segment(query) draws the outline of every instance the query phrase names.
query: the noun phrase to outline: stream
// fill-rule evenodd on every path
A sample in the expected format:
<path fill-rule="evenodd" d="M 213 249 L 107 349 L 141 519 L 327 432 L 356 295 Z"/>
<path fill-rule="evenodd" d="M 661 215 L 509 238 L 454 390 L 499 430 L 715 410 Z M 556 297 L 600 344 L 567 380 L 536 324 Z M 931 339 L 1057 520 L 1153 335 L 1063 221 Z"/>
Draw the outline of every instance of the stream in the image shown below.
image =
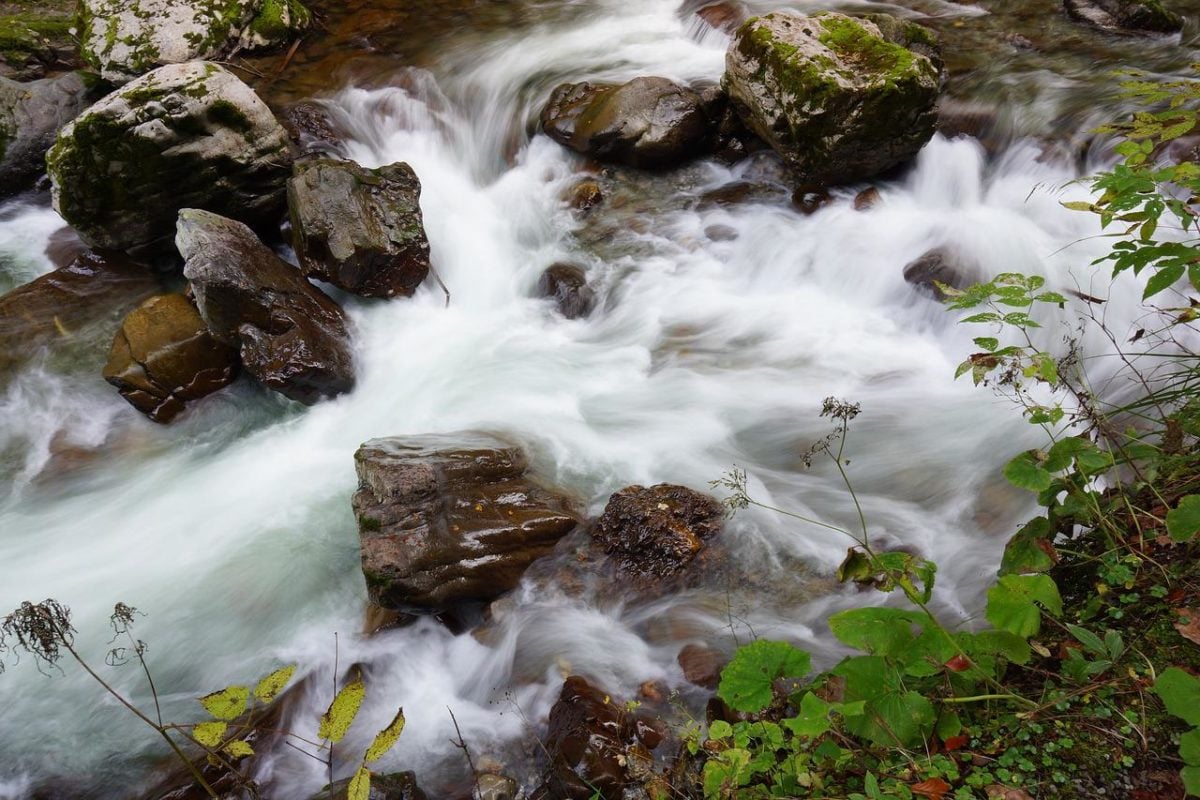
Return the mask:
<path fill-rule="evenodd" d="M 701 489 L 736 465 L 746 471 L 755 498 L 840 527 L 858 528 L 854 499 L 829 459 L 803 460 L 833 424 L 818 413 L 829 395 L 862 404 L 847 439 L 848 474 L 874 541 L 919 552 L 939 563 L 935 608 L 953 625 L 975 621 L 1004 544 L 1033 506 L 999 475 L 1004 462 L 1043 437 L 1008 399 L 952 376 L 981 334 L 904 281 L 903 267 L 932 248 L 950 245 L 978 266 L 978 278 L 1009 270 L 1045 275 L 1049 287 L 1108 297 L 1106 320 L 1119 339 L 1137 327 L 1138 297 L 1091 262 L 1109 251 L 1091 216 L 1063 209 L 1062 201 L 1089 197 L 1076 179 L 1113 160 L 1106 142 L 1089 131 L 1121 112 L 1110 71 L 1122 65 L 1182 76 L 1196 56 L 1200 2 L 1175 4 L 1190 19 L 1181 39 L 1113 38 L 1065 19 L 1055 2 L 784 3 L 794 9 L 878 10 L 917 18 L 940 31 L 951 74 L 946 96 L 992 110 L 989 138 L 935 136 L 910 169 L 878 182 L 881 202 L 862 212 L 851 201 L 867 184 L 842 188 L 809 216 L 791 206 L 778 162 L 763 153 L 732 165 L 703 160 L 662 175 L 618 170 L 603 175 L 607 202 L 583 216 L 562 200 L 589 164 L 533 130 L 550 89 L 564 80 L 620 81 L 651 74 L 701 86 L 720 80 L 728 39 L 672 0 L 542 0 L 505 25 L 484 16 L 422 25 L 423 41 L 394 66 L 378 53 L 356 78 L 302 61 L 276 89 L 280 96 L 319 95 L 344 133 L 343 154 L 371 168 L 404 160 L 418 173 L 433 262 L 452 299 L 430 279 L 411 300 L 372 302 L 337 294 L 353 321 L 359 384 L 353 393 L 307 409 L 244 381 L 195 405 L 171 427 L 150 424 L 101 380 L 98 366 L 64 357 L 36 357 L 0 386 L 0 612 L 51 596 L 72 608 L 80 651 L 140 706 L 154 705 L 139 671 L 103 667 L 113 603 L 134 605 L 165 718 L 199 720 L 198 696 L 294 662 L 309 679 L 290 698 L 285 726 L 310 738 L 332 696 L 336 667 L 362 666 L 369 698 L 342 751 L 359 753 L 402 705 L 408 726 L 379 771 L 413 770 L 432 797 L 446 796 L 466 772 L 450 709 L 476 761 L 497 763 L 532 787 L 524 763 L 567 674 L 584 674 L 624 699 L 650 681 L 677 693 L 677 707 L 702 717 L 706 692 L 685 682 L 675 658 L 683 645 L 701 641 L 727 652 L 754 636 L 795 641 L 828 666 L 843 653 L 823 625 L 833 611 L 885 598 L 838 585 L 831 576 L 851 542 L 838 533 L 754 508 L 736 514 L 721 537 L 729 561 L 716 581 L 663 597 L 565 591 L 546 569 L 507 599 L 484 629 L 454 633 L 432 619 L 367 637 L 356 523 L 350 507 L 356 447 L 371 437 L 473 430 L 492 431 L 525 447 L 538 476 L 598 515 L 611 493 L 629 484 L 678 483 Z M 70 663 L 48 677 L 24 662 L 0 674 L 0 798 L 131 798 L 165 762 L 162 743 Z M 62 221 L 36 194 L 0 205 L 0 292 L 54 268 L 43 252 Z M 533 292 L 541 272 L 556 261 L 584 265 L 601 300 L 590 318 L 566 321 Z M 323 764 L 280 746 L 258 767 L 267 797 L 305 800 L 327 782 Z M 1106 384 L 1113 344 L 1085 330 L 1093 383 L 1113 397 L 1128 387 Z M 1075 324 L 1050 307 L 1038 343 L 1059 351 Z M 734 202 L 712 202 L 712 191 L 741 182 L 774 188 Z M 781 5 L 753 0 L 749 10 L 764 13 Z"/>

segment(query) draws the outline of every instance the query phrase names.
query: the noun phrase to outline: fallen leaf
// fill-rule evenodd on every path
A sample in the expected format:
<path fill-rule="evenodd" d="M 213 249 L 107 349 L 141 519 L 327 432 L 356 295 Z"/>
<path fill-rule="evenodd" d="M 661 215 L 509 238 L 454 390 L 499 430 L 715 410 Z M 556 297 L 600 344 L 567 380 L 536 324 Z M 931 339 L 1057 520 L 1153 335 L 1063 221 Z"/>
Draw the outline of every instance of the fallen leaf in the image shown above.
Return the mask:
<path fill-rule="evenodd" d="M 998 784 L 994 784 L 984 788 L 989 800 L 1034 800 L 1034 798 L 1022 789 L 1007 787 Z"/>
<path fill-rule="evenodd" d="M 1174 611 L 1181 617 L 1174 624 L 1175 628 L 1183 637 L 1196 644 L 1200 644 L 1200 611 L 1189 608 L 1178 608 Z"/>
<path fill-rule="evenodd" d="M 961 655 L 956 655 L 945 663 L 945 667 L 949 670 L 957 673 L 965 671 L 970 668 L 971 664 L 967 658 Z"/>
<path fill-rule="evenodd" d="M 969 736 L 965 735 L 959 735 L 950 737 L 944 741 L 944 746 L 946 751 L 955 751 L 960 749 L 965 746 L 969 741 Z"/>
<path fill-rule="evenodd" d="M 942 800 L 945 794 L 950 791 L 952 787 L 943 779 L 935 777 L 910 786 L 914 794 L 934 800 Z"/>

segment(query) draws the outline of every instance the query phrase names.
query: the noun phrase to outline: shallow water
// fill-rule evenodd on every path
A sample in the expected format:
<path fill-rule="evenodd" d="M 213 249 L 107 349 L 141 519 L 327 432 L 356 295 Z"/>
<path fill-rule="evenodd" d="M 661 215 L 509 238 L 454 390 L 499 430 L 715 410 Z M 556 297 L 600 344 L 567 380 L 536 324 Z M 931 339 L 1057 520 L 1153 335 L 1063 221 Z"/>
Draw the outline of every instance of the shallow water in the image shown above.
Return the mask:
<path fill-rule="evenodd" d="M 666 176 L 612 176 L 614 202 L 581 221 L 559 199 L 579 176 L 581 161 L 527 128 L 553 84 L 568 79 L 616 80 L 649 73 L 701 84 L 719 79 L 726 39 L 680 14 L 677 0 L 564 3 L 511 29 L 462 27 L 424 50 L 421 70 L 399 70 L 366 88 L 329 86 L 326 99 L 346 131 L 345 154 L 368 166 L 408 160 L 424 183 L 422 202 L 436 270 L 452 294 L 450 305 L 432 280 L 411 300 L 375 304 L 349 299 L 360 381 L 354 394 L 306 410 L 244 383 L 202 402 L 170 428 L 155 427 L 127 406 L 90 366 L 35 359 L 0 394 L 0 476 L 0 608 L 52 596 L 73 607 L 82 651 L 102 663 L 111 606 L 121 600 L 147 613 L 138 623 L 168 718 L 196 719 L 193 697 L 293 661 L 314 679 L 291 710 L 291 729 L 309 735 L 332 693 L 333 663 L 365 665 L 371 699 L 344 752 L 359 750 L 402 704 L 410 723 L 383 769 L 413 769 L 434 788 L 461 770 L 449 707 L 476 757 L 504 759 L 542 723 L 567 671 L 590 675 L 615 695 L 631 697 L 645 680 L 660 681 L 694 703 L 674 658 L 683 644 L 704 640 L 728 650 L 749 635 L 792 639 L 831 661 L 839 652 L 821 631 L 825 615 L 875 597 L 832 586 L 826 577 L 846 552 L 844 536 L 761 512 L 742 512 L 723 535 L 740 580 L 650 601 L 573 595 L 530 580 L 485 636 L 455 635 L 433 622 L 361 637 L 365 595 L 349 498 L 355 486 L 352 453 L 369 437 L 476 429 L 496 432 L 526 446 L 540 475 L 598 513 L 611 492 L 630 483 L 678 482 L 701 488 L 735 464 L 747 470 L 755 497 L 838 526 L 856 526 L 855 506 L 835 470 L 820 461 L 806 471 L 802 456 L 830 427 L 817 413 L 831 394 L 863 404 L 847 445 L 851 477 L 874 538 L 915 548 L 940 563 L 937 604 L 948 620 L 971 624 L 1006 535 L 1030 509 L 998 476 L 1004 461 L 1041 439 L 1006 400 L 951 377 L 977 335 L 903 281 L 902 267 L 932 247 L 950 243 L 979 262 L 981 270 L 1043 273 L 1051 285 L 1111 296 L 1107 321 L 1120 331 L 1136 322 L 1134 298 L 1087 265 L 1112 243 L 1093 238 L 1092 220 L 1058 204 L 1087 194 L 1073 179 L 1104 157 L 1103 147 L 1046 149 L 1043 134 L 1078 143 L 1106 112 L 1110 86 L 1083 68 L 1087 48 L 1170 71 L 1187 66 L 1191 45 L 1108 39 L 1073 27 L 1062 52 L 1018 55 L 956 76 L 954 90 L 997 106 L 1008 125 L 997 153 L 968 138 L 935 138 L 905 175 L 879 185 L 883 202 L 866 212 L 852 210 L 853 186 L 810 217 L 772 199 L 723 207 L 700 201 L 713 188 L 774 173 L 759 159 L 732 166 L 700 163 Z M 46 777 L 84 778 L 91 797 L 126 797 L 162 756 L 154 740 L 74 669 L 46 679 L 25 662 L 0 678 L 0 797 L 21 798 Z M 15 285 L 51 268 L 40 252 L 57 223 L 44 207 L 0 210 L 0 288 Z M 543 268 L 561 260 L 583 264 L 604 298 L 591 319 L 565 322 L 531 293 Z M 1042 18 L 941 2 L 923 2 L 951 50 L 1014 18 L 1032 38 Z M 320 765 L 282 747 L 262 767 L 270 798 L 305 798 L 324 783 Z M 104 672 L 141 703 L 150 701 L 139 676 L 129 669 Z M 1049 320 L 1042 334 L 1046 346 L 1061 346 L 1063 328 Z M 859 3 L 843 7 L 898 11 L 897 5 Z M 1084 346 L 1102 354 L 1109 345 L 1093 337 Z"/>

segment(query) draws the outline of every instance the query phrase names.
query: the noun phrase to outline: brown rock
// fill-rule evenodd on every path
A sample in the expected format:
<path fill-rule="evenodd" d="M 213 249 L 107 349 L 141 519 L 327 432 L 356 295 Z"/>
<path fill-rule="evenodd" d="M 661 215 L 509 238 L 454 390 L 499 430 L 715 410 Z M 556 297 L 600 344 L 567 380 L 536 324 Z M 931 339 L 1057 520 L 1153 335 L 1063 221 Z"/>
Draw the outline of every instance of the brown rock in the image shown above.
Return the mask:
<path fill-rule="evenodd" d="M 965 257 L 949 247 L 940 247 L 930 250 L 904 267 L 904 279 L 923 293 L 940 301 L 944 298 L 944 293 L 938 287 L 938 283 L 962 290 L 974 282 L 979 272 L 978 266 L 970 263 Z"/>
<path fill-rule="evenodd" d="M 359 524 L 363 569 L 372 601 L 385 608 L 424 613 L 492 600 L 516 586 L 527 566 L 552 551 L 557 541 L 576 527 L 578 520 L 568 511 L 566 499 L 536 487 L 526 478 L 527 462 L 521 450 L 491 436 L 475 433 L 375 439 L 361 446 L 355 457 L 360 486 L 352 501 Z"/>
<path fill-rule="evenodd" d="M 831 196 L 828 191 L 821 189 L 815 189 L 807 187 L 801 187 L 794 191 L 792 198 L 793 205 L 806 216 L 811 215 L 830 202 Z"/>
<path fill-rule="evenodd" d="M 572 208 L 581 211 L 588 211 L 601 203 L 605 199 L 601 186 L 594 180 L 584 180 L 574 185 L 571 189 L 568 196 L 568 202 Z"/>
<path fill-rule="evenodd" d="M 559 312 L 568 319 L 575 319 L 585 317 L 593 310 L 595 303 L 595 294 L 587 284 L 585 271 L 580 267 L 568 264 L 559 263 L 553 265 L 545 270 L 539 280 L 537 287 L 538 296 L 554 299 Z"/>
<path fill-rule="evenodd" d="M 870 209 L 879 203 L 881 199 L 881 195 L 879 191 L 876 187 L 870 187 L 856 194 L 853 203 L 853 208 L 857 211 L 862 211 Z"/>
<path fill-rule="evenodd" d="M 303 154 L 327 154 L 336 151 L 344 137 L 326 108 L 319 103 L 311 101 L 303 101 L 289 106 L 284 110 L 281 120 L 291 139 Z"/>
<path fill-rule="evenodd" d="M 603 513 L 592 528 L 592 537 L 627 571 L 639 575 L 667 576 L 679 572 L 701 551 L 706 541 L 722 529 L 724 514 L 722 505 L 713 498 L 682 486 L 660 484 L 649 488 L 632 485 L 612 495 Z"/>
<path fill-rule="evenodd" d="M 183 411 L 187 402 L 206 396 L 232 383 L 238 368 L 237 350 L 215 339 L 190 301 L 180 293 L 152 297 L 127 315 L 113 342 L 109 360 L 103 371 L 103 377 L 117 388 L 127 401 L 154 421 L 166 424 Z"/>
<path fill-rule="evenodd" d="M 716 689 L 720 679 L 720 672 L 728 661 L 721 652 L 703 645 L 689 644 L 680 651 L 677 657 L 678 664 L 683 671 L 685 679 L 695 685 L 712 690 Z"/>
<path fill-rule="evenodd" d="M 707 5 L 699 9 L 695 14 L 713 29 L 732 34 L 748 17 L 747 9 L 740 3 L 727 2 L 720 2 Z"/>

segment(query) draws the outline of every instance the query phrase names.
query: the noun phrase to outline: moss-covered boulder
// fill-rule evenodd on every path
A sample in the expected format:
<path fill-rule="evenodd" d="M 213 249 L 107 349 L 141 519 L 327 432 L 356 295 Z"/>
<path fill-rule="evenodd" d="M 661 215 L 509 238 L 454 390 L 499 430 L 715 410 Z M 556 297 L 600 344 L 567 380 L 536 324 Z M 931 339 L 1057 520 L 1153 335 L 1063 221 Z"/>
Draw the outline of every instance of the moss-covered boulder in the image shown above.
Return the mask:
<path fill-rule="evenodd" d="M 404 162 L 370 170 L 352 162 L 323 158 L 298 161 L 288 187 L 288 203 L 293 232 L 293 245 L 305 275 L 326 281 L 352 293 L 370 297 L 412 296 L 430 270 L 430 249 L 419 204 L 421 185 L 413 170 Z"/>
<path fill-rule="evenodd" d="M 0 76 L 23 81 L 40 79 L 51 73 L 79 68 L 83 63 L 78 57 L 76 40 L 74 34 L 76 0 L 4 0 L 0 5 Z"/>
<path fill-rule="evenodd" d="M 561 85 L 554 90 L 541 116 L 543 129 L 554 140 L 578 152 L 601 160 L 646 169 L 666 168 L 702 154 L 709 145 L 714 126 L 698 93 L 662 77 L 638 77 L 620 86 L 585 83 Z"/>
<path fill-rule="evenodd" d="M 1064 0 L 1065 9 L 1071 17 L 1111 33 L 1155 33 L 1166 34 L 1179 32 L 1183 26 L 1182 18 L 1168 8 L 1159 0 Z"/>
<path fill-rule="evenodd" d="M 56 209 L 91 246 L 118 251 L 169 245 L 180 208 L 202 208 L 252 224 L 275 220 L 283 209 L 291 159 L 287 134 L 263 101 L 239 79 L 220 66 L 204 61 L 159 68 L 97 102 L 62 130 L 46 158 Z"/>
<path fill-rule="evenodd" d="M 733 104 L 749 127 L 783 156 L 802 185 L 825 185 L 855 182 L 879 174 L 913 157 L 935 132 L 940 76 L 938 65 L 920 50 L 937 45 L 930 34 L 912 23 L 892 25 L 880 19 L 858 19 L 833 12 L 802 16 L 787 12 L 776 12 L 748 20 L 738 31 L 728 51 L 723 84 Z"/>
<path fill-rule="evenodd" d="M 123 83 L 160 66 L 198 60 L 225 58 L 237 49 L 273 46 L 283 43 L 310 23 L 310 13 L 296 0 L 81 0 L 78 21 L 82 55 L 105 79 L 115 83 Z"/>
<path fill-rule="evenodd" d="M 69 73 L 60 77 L 22 83 L 0 77 L 0 199 L 27 189 L 45 170 L 45 154 L 54 142 L 57 133 L 87 107 L 94 98 L 93 81 L 80 73 Z"/>

